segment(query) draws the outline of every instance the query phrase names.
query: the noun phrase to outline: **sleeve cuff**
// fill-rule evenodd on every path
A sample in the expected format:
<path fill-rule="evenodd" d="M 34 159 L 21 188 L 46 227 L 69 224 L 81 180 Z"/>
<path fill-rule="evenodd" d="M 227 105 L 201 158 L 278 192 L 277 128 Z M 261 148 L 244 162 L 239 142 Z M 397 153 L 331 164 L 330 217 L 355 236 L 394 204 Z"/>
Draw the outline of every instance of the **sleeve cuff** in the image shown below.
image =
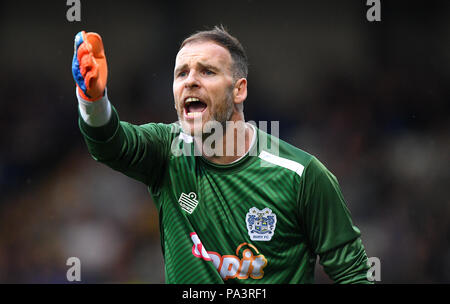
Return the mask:
<path fill-rule="evenodd" d="M 119 129 L 120 124 L 118 115 L 114 107 L 111 105 L 111 117 L 105 125 L 98 127 L 94 127 L 89 125 L 82 117 L 81 111 L 79 106 L 79 127 L 81 132 L 86 139 L 92 142 L 101 143 L 105 143 L 110 141 L 117 133 Z"/>
<path fill-rule="evenodd" d="M 111 105 L 108 99 L 106 88 L 104 96 L 100 99 L 94 102 L 88 101 L 82 98 L 79 94 L 78 89 L 76 89 L 76 95 L 78 100 L 79 108 L 79 112 L 82 119 L 86 124 L 92 127 L 99 127 L 103 126 L 107 124 L 111 118 Z"/>

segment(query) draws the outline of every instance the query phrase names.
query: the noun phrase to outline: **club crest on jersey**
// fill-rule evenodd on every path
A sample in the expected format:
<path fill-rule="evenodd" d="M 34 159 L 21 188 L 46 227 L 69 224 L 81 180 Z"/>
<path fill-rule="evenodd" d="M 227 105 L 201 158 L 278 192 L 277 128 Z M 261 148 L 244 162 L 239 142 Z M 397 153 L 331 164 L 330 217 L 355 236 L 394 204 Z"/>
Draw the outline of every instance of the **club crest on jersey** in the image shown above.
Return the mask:
<path fill-rule="evenodd" d="M 182 193 L 178 201 L 182 209 L 190 214 L 192 214 L 192 213 L 197 206 L 199 202 L 198 202 L 196 193 L 192 192 L 191 192 L 188 194 Z"/>
<path fill-rule="evenodd" d="M 276 214 L 272 212 L 272 210 L 268 208 L 264 208 L 263 210 L 260 210 L 255 207 L 251 207 L 249 211 L 246 216 L 246 221 L 248 233 L 252 241 L 270 241 L 275 231 L 277 219 L 276 218 Z"/>

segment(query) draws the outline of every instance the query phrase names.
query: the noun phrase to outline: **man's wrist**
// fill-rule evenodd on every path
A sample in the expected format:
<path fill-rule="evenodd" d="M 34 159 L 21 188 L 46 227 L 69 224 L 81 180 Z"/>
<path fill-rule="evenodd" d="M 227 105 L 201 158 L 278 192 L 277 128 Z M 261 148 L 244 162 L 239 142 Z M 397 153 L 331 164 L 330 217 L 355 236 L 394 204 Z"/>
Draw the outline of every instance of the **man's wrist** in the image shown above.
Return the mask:
<path fill-rule="evenodd" d="M 80 115 L 86 124 L 92 127 L 99 127 L 103 126 L 107 124 L 111 117 L 111 105 L 108 99 L 107 91 L 105 87 L 105 92 L 103 97 L 98 100 L 94 102 L 83 99 L 80 95 L 77 88 L 76 93 L 79 105 L 79 109 Z"/>

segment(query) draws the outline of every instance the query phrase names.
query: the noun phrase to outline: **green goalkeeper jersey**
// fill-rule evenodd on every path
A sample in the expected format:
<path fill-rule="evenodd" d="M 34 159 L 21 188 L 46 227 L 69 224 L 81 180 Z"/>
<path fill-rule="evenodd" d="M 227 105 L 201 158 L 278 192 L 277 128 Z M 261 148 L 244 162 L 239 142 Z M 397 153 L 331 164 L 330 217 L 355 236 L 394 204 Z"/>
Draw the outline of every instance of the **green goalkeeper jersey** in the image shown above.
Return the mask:
<path fill-rule="evenodd" d="M 358 228 L 354 226 L 336 178 L 313 156 L 280 140 L 277 154 L 265 147 L 264 142 L 272 142 L 272 136 L 255 127 L 255 140 L 247 154 L 232 164 L 220 165 L 210 162 L 201 156 L 195 156 L 192 139 L 181 132 L 178 124 L 151 123 L 137 126 L 120 120 L 114 107 L 112 117 L 106 125 L 101 127 L 90 127 L 80 117 L 79 124 L 89 150 L 94 159 L 146 184 L 158 210 L 160 226 L 160 236 L 165 265 L 166 283 L 313 283 L 317 255 L 326 273 L 337 283 L 368 283 L 366 276 L 369 266 Z"/>

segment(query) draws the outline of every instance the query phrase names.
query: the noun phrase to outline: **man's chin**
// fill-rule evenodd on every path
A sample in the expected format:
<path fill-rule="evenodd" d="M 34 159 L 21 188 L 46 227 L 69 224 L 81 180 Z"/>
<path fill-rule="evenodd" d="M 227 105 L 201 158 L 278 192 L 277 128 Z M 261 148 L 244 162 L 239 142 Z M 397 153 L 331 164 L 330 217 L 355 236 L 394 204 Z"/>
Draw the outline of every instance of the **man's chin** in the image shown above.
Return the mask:
<path fill-rule="evenodd" d="M 196 122 L 192 121 L 180 120 L 181 127 L 184 133 L 193 137 L 202 138 L 208 137 L 209 135 L 214 134 L 218 135 L 223 133 L 223 131 L 226 127 L 224 123 L 221 123 L 215 120 L 210 120 L 205 122 L 199 121 Z"/>
<path fill-rule="evenodd" d="M 184 133 L 191 136 L 201 136 L 203 132 L 203 125 L 202 123 L 198 123 L 190 122 L 184 120 L 180 120 L 180 124 L 183 131 L 183 133 Z"/>

